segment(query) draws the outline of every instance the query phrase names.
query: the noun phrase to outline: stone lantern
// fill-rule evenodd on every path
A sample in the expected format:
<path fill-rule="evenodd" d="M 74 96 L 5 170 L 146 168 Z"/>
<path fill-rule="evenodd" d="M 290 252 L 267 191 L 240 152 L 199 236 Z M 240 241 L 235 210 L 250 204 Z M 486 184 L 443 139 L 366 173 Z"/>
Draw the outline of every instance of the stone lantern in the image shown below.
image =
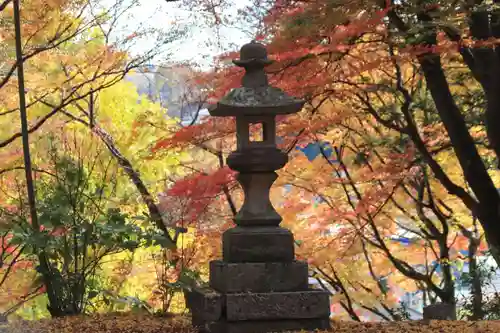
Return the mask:
<path fill-rule="evenodd" d="M 241 47 L 240 60 L 233 60 L 234 64 L 245 69 L 245 74 L 242 80 L 242 87 L 234 89 L 224 97 L 209 111 L 212 116 L 226 117 L 231 116 L 236 118 L 237 128 L 237 148 L 226 160 L 230 168 L 239 172 L 237 178 L 242 186 L 245 196 L 244 204 L 234 219 L 236 226 L 223 234 L 223 259 L 210 262 L 210 288 L 195 288 L 187 297 L 194 325 L 204 332 L 256 333 L 306 329 L 328 329 L 330 312 L 329 295 L 326 291 L 310 289 L 308 285 L 308 263 L 295 260 L 293 235 L 289 230 L 278 226 L 283 219 L 274 209 L 269 196 L 270 189 L 277 176 L 275 171 L 283 167 L 288 161 L 287 155 L 276 146 L 276 116 L 299 112 L 305 102 L 292 97 L 277 88 L 270 86 L 264 68 L 271 63 L 262 44 L 252 42 Z M 252 140 L 250 127 L 257 125 L 261 129 L 260 138 Z"/>

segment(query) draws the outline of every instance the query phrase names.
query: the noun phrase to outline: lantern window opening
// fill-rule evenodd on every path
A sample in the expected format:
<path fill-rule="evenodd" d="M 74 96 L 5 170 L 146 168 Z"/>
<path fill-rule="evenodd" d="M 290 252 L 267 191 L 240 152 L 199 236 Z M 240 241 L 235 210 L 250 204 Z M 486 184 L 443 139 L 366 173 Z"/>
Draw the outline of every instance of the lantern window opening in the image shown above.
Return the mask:
<path fill-rule="evenodd" d="M 249 122 L 249 131 L 251 134 L 249 138 L 249 141 L 254 143 L 267 141 L 267 137 L 265 128 L 266 126 L 265 122 L 261 121 L 252 121 L 254 122 Z"/>

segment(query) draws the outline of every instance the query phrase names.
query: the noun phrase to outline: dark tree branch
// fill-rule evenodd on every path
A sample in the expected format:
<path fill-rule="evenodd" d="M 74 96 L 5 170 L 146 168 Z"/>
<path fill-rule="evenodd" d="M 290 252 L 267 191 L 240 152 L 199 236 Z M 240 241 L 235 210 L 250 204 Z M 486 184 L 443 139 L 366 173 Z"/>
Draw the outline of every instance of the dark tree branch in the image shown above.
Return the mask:
<path fill-rule="evenodd" d="M 0 11 L 2 11 L 13 1 L 11 0 L 4 0 L 4 1 L 0 3 Z"/>

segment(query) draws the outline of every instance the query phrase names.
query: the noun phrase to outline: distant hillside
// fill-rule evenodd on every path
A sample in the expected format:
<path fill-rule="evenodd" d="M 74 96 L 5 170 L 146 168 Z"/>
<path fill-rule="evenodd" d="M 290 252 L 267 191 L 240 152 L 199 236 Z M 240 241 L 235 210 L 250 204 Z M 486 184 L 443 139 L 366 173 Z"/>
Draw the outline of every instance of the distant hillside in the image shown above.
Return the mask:
<path fill-rule="evenodd" d="M 177 66 L 146 66 L 134 72 L 127 75 L 125 79 L 135 85 L 139 94 L 147 96 L 150 100 L 161 103 L 167 110 L 167 114 L 171 117 L 176 117 L 181 119 L 185 123 L 190 123 L 200 106 L 200 91 L 189 84 L 192 77 L 192 71 L 185 67 Z M 206 109 L 201 113 L 206 114 Z"/>

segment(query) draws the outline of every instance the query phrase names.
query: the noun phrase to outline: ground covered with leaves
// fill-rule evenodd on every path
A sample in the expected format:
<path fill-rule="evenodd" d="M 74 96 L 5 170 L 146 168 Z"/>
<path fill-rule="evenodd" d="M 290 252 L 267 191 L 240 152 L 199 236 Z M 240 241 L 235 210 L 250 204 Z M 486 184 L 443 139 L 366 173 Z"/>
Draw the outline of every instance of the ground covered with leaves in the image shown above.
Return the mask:
<path fill-rule="evenodd" d="M 8 326 L 0 327 L 0 333 L 84 333 L 192 333 L 196 332 L 190 325 L 188 317 L 163 318 L 145 315 L 126 315 L 114 314 L 99 316 L 81 316 L 50 320 L 15 322 Z M 337 322 L 333 321 L 330 332 L 341 333 L 402 333 L 406 332 L 411 333 L 494 333 L 500 332 L 500 321 L 476 322 L 445 321 L 382 323 L 371 323 Z"/>

